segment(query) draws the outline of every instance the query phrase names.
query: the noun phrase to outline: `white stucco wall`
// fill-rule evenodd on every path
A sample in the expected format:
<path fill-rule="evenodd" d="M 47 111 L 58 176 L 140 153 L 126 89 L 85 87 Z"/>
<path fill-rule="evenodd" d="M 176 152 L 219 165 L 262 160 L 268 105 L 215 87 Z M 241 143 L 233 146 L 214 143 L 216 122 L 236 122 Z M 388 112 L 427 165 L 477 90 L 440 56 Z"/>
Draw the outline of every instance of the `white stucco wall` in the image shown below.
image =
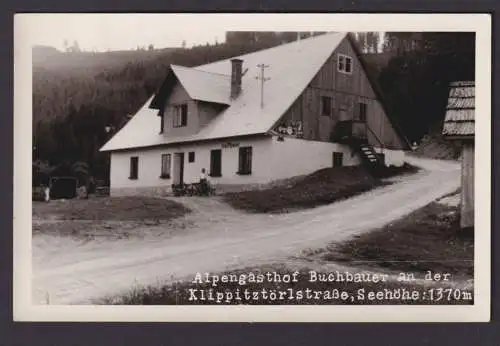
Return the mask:
<path fill-rule="evenodd" d="M 311 173 L 319 169 L 333 166 L 333 152 L 343 152 L 344 165 L 352 165 L 359 164 L 359 157 L 353 154 L 349 147 L 335 143 L 309 141 L 291 138 L 286 138 L 282 141 L 278 141 L 276 136 L 267 138 L 241 139 L 228 141 L 239 146 L 228 148 L 221 148 L 228 140 L 201 144 L 189 144 L 175 147 L 155 148 L 111 153 L 111 190 L 113 194 L 119 190 L 128 189 L 154 188 L 160 191 L 168 191 L 173 181 L 173 175 L 175 163 L 174 154 L 180 152 L 185 152 L 184 171 L 184 183 L 198 182 L 201 168 L 205 168 L 209 173 L 210 163 L 210 149 L 222 149 L 222 177 L 213 177 L 209 178 L 213 184 L 263 184 L 278 180 Z M 239 147 L 251 146 L 253 151 L 252 158 L 252 175 L 237 175 Z M 161 179 L 161 154 L 172 153 L 171 179 Z M 129 179 L 130 165 L 131 156 L 139 156 L 138 179 L 134 180 Z M 195 152 L 195 160 L 192 164 L 188 162 L 188 154 L 191 150 Z"/>
<path fill-rule="evenodd" d="M 379 153 L 384 153 L 385 155 L 385 162 L 387 166 L 398 166 L 398 167 L 403 165 L 405 161 L 405 151 L 401 150 L 393 150 L 384 148 L 384 149 L 379 148 L 375 148 L 375 150 Z"/>

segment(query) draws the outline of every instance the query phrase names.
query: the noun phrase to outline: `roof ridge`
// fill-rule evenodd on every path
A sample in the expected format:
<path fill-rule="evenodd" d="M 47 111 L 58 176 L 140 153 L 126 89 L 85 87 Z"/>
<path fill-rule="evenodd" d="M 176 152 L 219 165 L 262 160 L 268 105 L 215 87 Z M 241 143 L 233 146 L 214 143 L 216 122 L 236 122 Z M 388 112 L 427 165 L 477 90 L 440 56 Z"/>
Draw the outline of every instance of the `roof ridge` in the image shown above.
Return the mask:
<path fill-rule="evenodd" d="M 232 59 L 237 58 L 241 58 L 264 51 L 268 51 L 273 50 L 300 43 L 306 41 L 311 41 L 316 39 L 323 38 L 328 35 L 339 34 L 347 35 L 347 32 L 334 31 L 331 31 L 318 35 L 302 39 L 284 43 L 272 47 L 260 49 L 253 52 L 247 53 L 240 55 L 233 56 L 223 59 L 219 60 L 209 63 L 196 66 L 196 68 L 205 67 L 213 64 Z"/>
<path fill-rule="evenodd" d="M 182 65 L 171 64 L 172 67 L 178 67 L 186 69 L 193 70 L 198 72 L 202 72 L 210 74 L 223 76 L 226 77 L 230 77 L 230 75 L 229 74 L 225 74 L 216 72 L 202 70 L 197 68 L 191 67 L 182 66 Z M 201 64 L 200 66 L 202 66 Z"/>

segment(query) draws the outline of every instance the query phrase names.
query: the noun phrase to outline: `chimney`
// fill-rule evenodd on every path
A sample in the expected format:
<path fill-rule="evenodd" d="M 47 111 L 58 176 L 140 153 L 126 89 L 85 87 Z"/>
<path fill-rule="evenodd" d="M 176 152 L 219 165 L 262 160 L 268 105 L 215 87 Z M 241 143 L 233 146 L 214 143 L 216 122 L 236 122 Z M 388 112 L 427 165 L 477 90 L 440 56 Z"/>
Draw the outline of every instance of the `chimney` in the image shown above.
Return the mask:
<path fill-rule="evenodd" d="M 234 99 L 238 97 L 241 92 L 242 86 L 242 70 L 243 60 L 234 58 L 236 59 L 231 59 L 231 84 L 230 95 L 231 99 Z"/>

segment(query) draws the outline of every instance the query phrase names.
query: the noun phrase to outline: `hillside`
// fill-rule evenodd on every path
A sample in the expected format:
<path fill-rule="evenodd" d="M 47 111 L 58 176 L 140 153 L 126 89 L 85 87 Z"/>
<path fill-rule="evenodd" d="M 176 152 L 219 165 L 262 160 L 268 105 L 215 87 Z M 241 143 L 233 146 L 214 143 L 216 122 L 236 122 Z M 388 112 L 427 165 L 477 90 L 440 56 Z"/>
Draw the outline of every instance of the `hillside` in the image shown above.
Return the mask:
<path fill-rule="evenodd" d="M 435 132 L 424 136 L 421 141 L 419 146 L 411 154 L 418 157 L 422 157 L 435 159 L 448 160 L 456 160 L 460 158 L 461 152 L 461 147 L 459 143 L 449 140 L 445 140 L 439 132 Z"/>
<path fill-rule="evenodd" d="M 133 50 L 100 52 L 88 52 L 84 51 L 72 52 L 63 52 L 53 47 L 36 45 L 32 48 L 32 61 L 34 70 L 40 70 L 38 69 L 60 72 L 64 71 L 74 73 L 93 70 L 101 72 L 111 68 L 119 68 L 129 63 L 137 61 L 148 61 L 162 56 L 166 56 L 170 53 L 182 48 L 169 48 L 149 50 Z"/>
<path fill-rule="evenodd" d="M 33 121 L 34 161 L 46 161 L 51 165 L 81 161 L 88 163 L 91 174 L 106 178 L 108 161 L 106 154 L 98 150 L 159 87 L 164 78 L 170 64 L 195 66 L 275 46 L 296 38 L 296 34 L 278 35 L 266 33 L 248 40 L 233 36 L 229 43 L 197 46 L 190 48 L 175 48 L 94 53 L 75 50 L 63 52 L 51 47 L 37 46 L 33 48 Z M 410 141 L 419 141 L 429 130 L 429 125 L 443 119 L 449 82 L 455 80 L 474 80 L 475 35 L 466 33 L 426 33 L 421 37 L 426 42 L 414 50 L 401 50 L 396 46 L 380 54 L 366 54 L 369 72 L 377 78 L 383 93 L 387 109 L 391 112 Z M 395 43 L 404 42 L 404 37 Z"/>
<path fill-rule="evenodd" d="M 51 46 L 35 45 L 32 49 L 32 62 L 33 66 L 38 66 L 46 64 L 48 64 L 52 58 L 57 58 L 62 55 L 62 52 Z"/>
<path fill-rule="evenodd" d="M 200 46 L 188 49 L 176 48 L 153 50 L 142 50 L 99 52 L 63 52 L 51 47 L 39 46 L 33 47 L 33 119 L 35 124 L 42 120 L 68 116 L 70 105 L 78 110 L 81 106 L 102 105 L 114 110 L 115 115 L 111 116 L 114 120 L 121 115 L 132 114 L 140 107 L 150 94 L 158 88 L 170 64 L 194 66 L 270 47 L 276 44 L 268 40 L 267 42 L 255 42 L 243 45 L 233 43 L 214 46 Z M 390 56 L 386 54 L 367 54 L 367 60 L 376 75 L 387 65 Z"/>

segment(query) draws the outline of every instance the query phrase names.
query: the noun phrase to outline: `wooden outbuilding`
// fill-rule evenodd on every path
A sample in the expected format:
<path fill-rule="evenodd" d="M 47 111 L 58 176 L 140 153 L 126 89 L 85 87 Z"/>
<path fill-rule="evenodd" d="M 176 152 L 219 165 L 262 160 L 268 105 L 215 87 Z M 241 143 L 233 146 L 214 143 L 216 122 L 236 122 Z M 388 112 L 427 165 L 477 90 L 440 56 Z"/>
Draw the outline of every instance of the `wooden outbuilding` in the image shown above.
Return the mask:
<path fill-rule="evenodd" d="M 443 137 L 450 140 L 459 141 L 461 145 L 461 218 L 460 223 L 462 228 L 467 228 L 474 227 L 474 163 L 475 143 L 474 139 L 475 135 L 475 83 L 472 81 L 458 81 L 450 84 L 450 89 L 443 129 Z"/>

